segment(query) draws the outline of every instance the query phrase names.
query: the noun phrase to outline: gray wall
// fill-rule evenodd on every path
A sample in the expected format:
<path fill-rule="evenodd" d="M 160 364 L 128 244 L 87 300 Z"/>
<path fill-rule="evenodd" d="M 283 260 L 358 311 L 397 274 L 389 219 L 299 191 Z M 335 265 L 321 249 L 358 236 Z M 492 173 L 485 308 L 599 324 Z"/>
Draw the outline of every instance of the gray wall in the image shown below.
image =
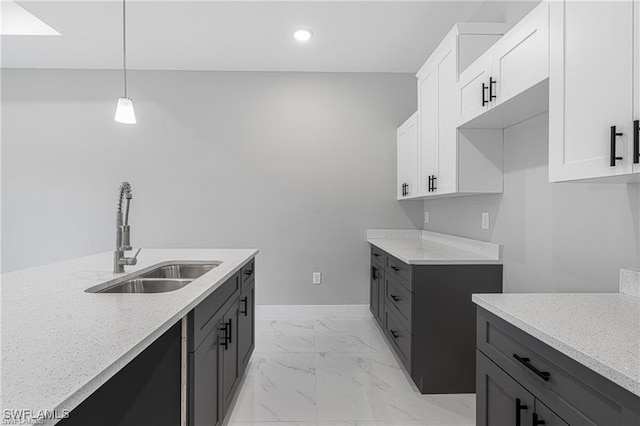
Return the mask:
<path fill-rule="evenodd" d="M 368 302 L 368 252 L 364 231 L 369 227 L 417 228 L 421 226 L 421 203 L 400 204 L 395 199 L 395 128 L 416 109 L 415 79 L 412 75 L 374 74 L 160 72 L 131 72 L 129 82 L 139 124 L 129 127 L 112 121 L 116 100 L 121 94 L 121 72 L 112 71 L 2 70 L 2 271 L 7 271 L 111 249 L 114 243 L 114 213 L 118 184 L 125 179 L 133 183 L 132 219 L 132 245 L 141 247 L 259 247 L 257 301 L 261 304 L 347 304 Z M 311 284 L 312 271 L 323 272 L 323 285 Z"/>
<path fill-rule="evenodd" d="M 640 267 L 640 185 L 571 183 L 548 183 L 548 115 L 544 114 L 504 130 L 504 193 L 500 195 L 465 197 L 425 201 L 424 209 L 429 212 L 430 223 L 424 225 L 425 229 L 503 244 L 505 292 L 598 292 L 617 291 L 619 267 Z M 481 215 L 483 211 L 490 212 L 491 228 L 487 231 L 481 229 Z"/>

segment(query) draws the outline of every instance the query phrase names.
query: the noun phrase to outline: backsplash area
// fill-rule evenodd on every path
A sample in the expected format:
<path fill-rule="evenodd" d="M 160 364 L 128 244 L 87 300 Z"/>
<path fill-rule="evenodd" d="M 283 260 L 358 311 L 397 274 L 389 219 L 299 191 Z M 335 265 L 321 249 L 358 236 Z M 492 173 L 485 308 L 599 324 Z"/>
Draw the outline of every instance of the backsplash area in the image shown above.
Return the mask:
<path fill-rule="evenodd" d="M 504 292 L 618 292 L 618 271 L 623 267 L 640 268 L 640 185 L 622 185 L 575 183 L 548 183 L 548 115 L 546 113 L 504 130 L 504 194 L 431 200 L 424 201 L 424 211 L 429 213 L 429 223 L 423 226 L 427 230 L 503 244 L 504 276 Z M 482 230 L 482 212 L 490 213 L 490 230 Z"/>

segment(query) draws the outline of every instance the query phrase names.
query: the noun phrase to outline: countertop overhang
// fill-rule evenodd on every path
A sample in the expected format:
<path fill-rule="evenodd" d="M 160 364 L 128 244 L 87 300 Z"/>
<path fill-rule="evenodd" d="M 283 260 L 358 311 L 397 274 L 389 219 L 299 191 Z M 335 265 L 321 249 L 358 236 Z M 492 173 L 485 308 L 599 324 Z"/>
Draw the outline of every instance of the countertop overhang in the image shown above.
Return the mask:
<path fill-rule="evenodd" d="M 233 275 L 248 261 L 259 253 L 257 249 L 142 249 L 137 265 L 126 267 L 125 274 L 112 274 L 112 251 L 9 273 L 2 275 L 1 325 L 2 381 L 0 400 L 4 409 L 57 410 L 72 410 Z M 183 288 L 172 292 L 151 294 L 100 294 L 84 292 L 88 288 L 163 262 L 181 260 L 204 261 L 220 261 L 220 265 Z"/>
<path fill-rule="evenodd" d="M 636 395 L 640 397 L 640 297 L 619 293 L 589 293 L 553 294 L 474 294 L 472 299 L 478 306 L 503 319 L 532 336 Z"/>

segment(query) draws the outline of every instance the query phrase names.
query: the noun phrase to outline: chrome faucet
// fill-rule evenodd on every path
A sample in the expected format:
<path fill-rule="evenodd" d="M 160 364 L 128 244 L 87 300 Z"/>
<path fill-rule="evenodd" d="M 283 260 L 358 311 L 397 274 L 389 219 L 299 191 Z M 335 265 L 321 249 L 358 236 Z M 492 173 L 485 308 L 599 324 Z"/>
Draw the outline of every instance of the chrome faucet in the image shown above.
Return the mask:
<path fill-rule="evenodd" d="M 140 248 L 131 259 L 124 256 L 124 252 L 132 250 L 130 243 L 130 227 L 128 222 L 130 203 L 132 196 L 132 191 L 131 186 L 128 182 L 124 182 L 120 185 L 119 194 L 119 198 L 117 206 L 116 219 L 116 248 L 114 252 L 114 273 L 124 273 L 124 265 L 136 265 L 137 261 L 137 257 L 141 250 Z M 124 222 L 123 220 L 122 205 L 125 198 L 126 200 L 126 205 L 124 217 Z"/>

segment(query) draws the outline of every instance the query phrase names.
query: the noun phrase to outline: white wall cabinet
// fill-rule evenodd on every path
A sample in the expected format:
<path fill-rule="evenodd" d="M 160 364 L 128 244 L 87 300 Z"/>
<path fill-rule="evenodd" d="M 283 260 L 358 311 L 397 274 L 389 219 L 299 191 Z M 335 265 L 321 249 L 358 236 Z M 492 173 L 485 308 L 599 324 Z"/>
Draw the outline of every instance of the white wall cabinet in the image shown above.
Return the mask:
<path fill-rule="evenodd" d="M 470 167 L 463 167 L 464 159 L 477 156 L 480 147 L 485 148 L 488 137 L 482 137 L 482 143 L 474 144 L 464 137 L 461 144 L 457 126 L 460 99 L 457 95 L 458 79 L 461 66 L 471 63 L 499 39 L 504 30 L 504 24 L 458 24 L 447 35 L 417 74 L 418 84 L 418 149 L 419 153 L 418 176 L 418 193 L 411 193 L 411 198 L 421 198 L 456 195 L 467 195 L 473 193 L 489 193 L 502 192 L 502 135 L 490 131 L 492 143 L 500 149 L 489 149 L 490 161 L 480 161 Z M 465 186 L 469 182 L 473 182 L 472 187 Z M 488 165 L 490 170 L 486 170 L 482 167 Z M 500 158 L 494 157 L 497 152 Z"/>
<path fill-rule="evenodd" d="M 397 199 L 400 200 L 417 196 L 418 168 L 418 138 L 417 113 L 415 113 L 397 129 Z"/>
<path fill-rule="evenodd" d="M 555 182 L 593 179 L 604 182 L 640 182 L 640 168 L 634 162 L 634 154 L 634 120 L 639 119 L 638 97 L 639 85 L 639 15 L 640 2 L 636 0 L 623 0 L 614 2 L 580 2 L 568 1 L 551 3 L 551 31 L 549 131 L 549 180 Z"/>
<path fill-rule="evenodd" d="M 548 86 L 540 87 L 549 78 L 549 2 L 543 2 L 517 24 L 459 76 L 458 95 L 460 99 L 460 108 L 458 112 L 458 126 L 472 128 L 504 128 L 548 110 Z M 527 98 L 521 95 L 531 90 Z"/>

